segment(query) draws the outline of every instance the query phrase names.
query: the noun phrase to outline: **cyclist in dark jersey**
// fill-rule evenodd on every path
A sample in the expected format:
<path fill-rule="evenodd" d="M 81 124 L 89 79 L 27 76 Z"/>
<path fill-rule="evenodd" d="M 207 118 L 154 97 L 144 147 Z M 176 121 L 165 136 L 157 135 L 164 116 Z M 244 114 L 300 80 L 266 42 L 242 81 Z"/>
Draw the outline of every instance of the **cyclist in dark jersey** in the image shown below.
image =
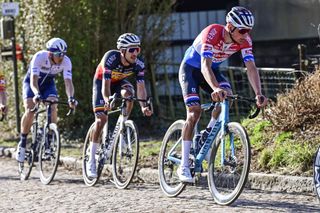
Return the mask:
<path fill-rule="evenodd" d="M 135 94 L 134 88 L 130 82 L 125 79 L 129 76 L 134 75 L 136 76 L 137 90 L 137 97 L 140 99 L 146 99 L 147 95 L 145 87 L 144 77 L 145 67 L 144 63 L 140 57 L 138 56 L 141 51 L 141 43 L 139 38 L 137 35 L 130 33 L 125 33 L 118 38 L 117 45 L 118 50 L 111 50 L 106 52 L 98 66 L 93 81 L 93 96 L 92 98 L 93 110 L 95 114 L 95 127 L 93 131 L 92 140 L 90 143 L 91 156 L 95 156 L 95 153 L 99 144 L 98 139 L 103 127 L 107 121 L 108 117 L 106 111 L 110 110 L 109 96 L 115 93 L 121 94 L 124 97 L 134 96 Z M 88 176 L 93 178 L 97 177 L 95 158 L 91 158 L 88 162 L 89 163 L 87 172 Z M 140 102 L 141 110 L 144 115 L 151 116 L 152 113 L 146 105 L 145 102 Z M 133 107 L 133 102 L 127 101 L 127 116 L 122 119 L 127 119 Z"/>
<path fill-rule="evenodd" d="M 255 93 L 258 107 L 264 107 L 267 103 L 267 99 L 262 95 L 259 74 L 254 62 L 254 58 L 252 52 L 252 42 L 249 33 L 254 25 L 254 18 L 251 12 L 245 8 L 241 7 L 233 7 L 226 17 L 226 26 L 215 24 L 210 25 L 204 29 L 196 38 L 191 46 L 187 49 L 179 70 L 179 79 L 185 103 L 187 107 L 187 116 L 185 125 L 182 132 L 182 154 L 181 165 L 177 171 L 179 178 L 182 182 L 192 182 L 194 181 L 190 173 L 189 164 L 189 156 L 192 139 L 193 130 L 196 122 L 199 120 L 201 112 L 199 93 L 199 86 L 210 94 L 213 101 L 218 102 L 225 100 L 227 94 L 232 94 L 231 86 L 227 80 L 216 68 L 225 60 L 237 51 L 241 51 L 244 62 L 247 68 L 248 78 Z M 212 117 L 206 130 L 211 131 L 220 113 L 221 108 L 217 107 L 212 113 Z"/>

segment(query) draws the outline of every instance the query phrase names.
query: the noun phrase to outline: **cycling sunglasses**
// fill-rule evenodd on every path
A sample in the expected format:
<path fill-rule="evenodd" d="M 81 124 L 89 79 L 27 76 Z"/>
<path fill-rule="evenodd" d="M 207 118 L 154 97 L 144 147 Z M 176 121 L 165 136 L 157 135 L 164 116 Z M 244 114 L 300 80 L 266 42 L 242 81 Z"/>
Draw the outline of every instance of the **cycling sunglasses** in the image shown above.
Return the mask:
<path fill-rule="evenodd" d="M 57 57 L 63 57 L 67 54 L 64 52 L 52 52 L 53 55 Z"/>
<path fill-rule="evenodd" d="M 241 34 L 245 34 L 250 32 L 252 30 L 248 29 L 239 29 L 239 33 Z"/>
<path fill-rule="evenodd" d="M 141 48 L 139 47 L 130 47 L 132 48 L 127 48 L 128 52 L 130 53 L 134 53 L 136 50 L 138 54 L 139 53 L 140 53 Z"/>

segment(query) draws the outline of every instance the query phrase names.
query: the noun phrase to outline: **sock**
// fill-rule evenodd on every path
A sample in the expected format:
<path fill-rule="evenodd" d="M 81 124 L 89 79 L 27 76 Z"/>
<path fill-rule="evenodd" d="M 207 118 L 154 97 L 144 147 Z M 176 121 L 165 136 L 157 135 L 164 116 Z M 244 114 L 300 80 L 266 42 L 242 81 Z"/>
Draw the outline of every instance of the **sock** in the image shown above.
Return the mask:
<path fill-rule="evenodd" d="M 213 128 L 216 122 L 216 119 L 213 117 L 212 116 L 208 125 L 207 126 L 207 130 L 209 128 Z"/>
<path fill-rule="evenodd" d="M 20 138 L 19 146 L 23 148 L 26 148 L 27 135 L 29 134 L 25 134 L 21 133 Z"/>
<path fill-rule="evenodd" d="M 187 168 L 191 167 L 189 165 L 189 157 L 192 141 L 187 141 L 183 140 L 182 143 L 182 151 L 181 166 L 184 167 L 189 167 Z"/>
<path fill-rule="evenodd" d="M 90 148 L 91 152 L 89 161 L 95 160 L 95 154 L 97 150 L 97 148 L 99 144 L 94 142 L 90 142 Z"/>

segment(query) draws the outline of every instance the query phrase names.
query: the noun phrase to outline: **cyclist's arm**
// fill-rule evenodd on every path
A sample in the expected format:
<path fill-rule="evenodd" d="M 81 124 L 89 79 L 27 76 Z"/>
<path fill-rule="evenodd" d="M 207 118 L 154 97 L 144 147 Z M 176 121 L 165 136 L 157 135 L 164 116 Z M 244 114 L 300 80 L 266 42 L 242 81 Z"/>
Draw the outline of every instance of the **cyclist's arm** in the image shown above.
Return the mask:
<path fill-rule="evenodd" d="M 63 76 L 65 85 L 65 89 L 67 96 L 69 100 L 74 98 L 74 87 L 72 79 L 72 64 L 70 59 L 66 56 L 65 57 L 63 63 L 64 68 L 63 69 Z"/>
<path fill-rule="evenodd" d="M 31 69 L 30 76 L 30 86 L 34 94 L 40 94 L 40 90 L 38 84 L 40 72 L 42 65 L 42 61 L 44 61 L 45 60 L 43 54 L 40 53 L 42 52 L 37 52 L 32 58 L 32 59 L 30 63 L 30 71 Z"/>
<path fill-rule="evenodd" d="M 213 72 L 211 67 L 212 63 L 212 59 L 208 57 L 205 57 L 201 56 L 201 71 L 206 81 L 213 90 L 219 88 L 219 84 L 216 79 Z"/>
<path fill-rule="evenodd" d="M 34 94 L 40 94 L 40 92 L 38 84 L 39 76 L 35 74 L 31 73 L 30 80 L 31 80 L 31 84 L 30 86 Z"/>
<path fill-rule="evenodd" d="M 245 64 L 247 68 L 247 73 L 249 81 L 256 95 L 257 105 L 259 107 L 264 107 L 266 106 L 268 102 L 266 97 L 262 94 L 261 90 L 261 86 L 259 73 L 255 65 L 254 61 L 247 61 L 249 62 L 245 62 Z"/>
<path fill-rule="evenodd" d="M 101 92 L 103 96 L 103 98 L 105 102 L 109 102 L 109 96 L 111 96 L 111 88 L 110 90 L 111 84 L 111 79 L 107 78 L 107 79 L 103 77 L 102 83 L 102 87 Z"/>
<path fill-rule="evenodd" d="M 69 99 L 74 97 L 74 87 L 73 83 L 71 79 L 64 79 L 65 85 L 65 87 L 66 93 Z"/>
<path fill-rule="evenodd" d="M 259 73 L 254 62 L 255 61 L 246 61 L 245 64 L 247 69 L 247 73 L 249 81 L 256 95 L 262 95 L 261 88 L 260 78 Z"/>
<path fill-rule="evenodd" d="M 138 99 L 141 99 L 146 100 L 147 96 L 147 94 L 145 86 L 145 82 L 144 81 L 140 81 L 138 82 L 137 83 L 137 95 Z M 139 102 L 139 103 L 141 107 L 142 108 L 146 106 L 146 103 L 144 102 Z"/>

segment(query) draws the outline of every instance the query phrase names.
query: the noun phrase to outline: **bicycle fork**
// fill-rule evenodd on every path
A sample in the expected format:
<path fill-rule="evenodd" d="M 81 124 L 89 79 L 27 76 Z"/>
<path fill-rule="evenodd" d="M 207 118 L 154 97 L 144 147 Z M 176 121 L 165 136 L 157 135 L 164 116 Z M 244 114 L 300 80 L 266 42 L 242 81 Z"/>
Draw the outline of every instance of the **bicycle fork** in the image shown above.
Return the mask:
<path fill-rule="evenodd" d="M 229 100 L 226 99 L 222 105 L 221 103 L 221 120 L 222 124 L 221 135 L 220 134 L 221 140 L 221 166 L 225 166 L 225 165 L 233 167 L 236 167 L 235 163 L 231 161 L 233 160 L 235 155 L 234 146 L 234 137 L 233 133 L 228 133 L 228 129 L 227 125 L 229 122 Z M 230 148 L 229 148 L 231 152 L 230 159 L 226 159 L 226 143 L 225 138 L 226 134 L 229 134 L 230 144 Z"/>
<path fill-rule="evenodd" d="M 120 126 L 119 133 L 120 134 L 119 139 L 119 151 L 120 155 L 125 151 L 126 153 L 126 150 L 121 150 L 123 149 L 127 149 L 131 150 L 130 133 L 129 131 L 125 131 L 125 123 L 129 117 L 121 115 L 119 118 L 120 122 Z M 125 135 L 128 142 L 129 143 L 126 143 L 125 139 Z M 126 135 L 123 134 L 126 133 Z"/>

